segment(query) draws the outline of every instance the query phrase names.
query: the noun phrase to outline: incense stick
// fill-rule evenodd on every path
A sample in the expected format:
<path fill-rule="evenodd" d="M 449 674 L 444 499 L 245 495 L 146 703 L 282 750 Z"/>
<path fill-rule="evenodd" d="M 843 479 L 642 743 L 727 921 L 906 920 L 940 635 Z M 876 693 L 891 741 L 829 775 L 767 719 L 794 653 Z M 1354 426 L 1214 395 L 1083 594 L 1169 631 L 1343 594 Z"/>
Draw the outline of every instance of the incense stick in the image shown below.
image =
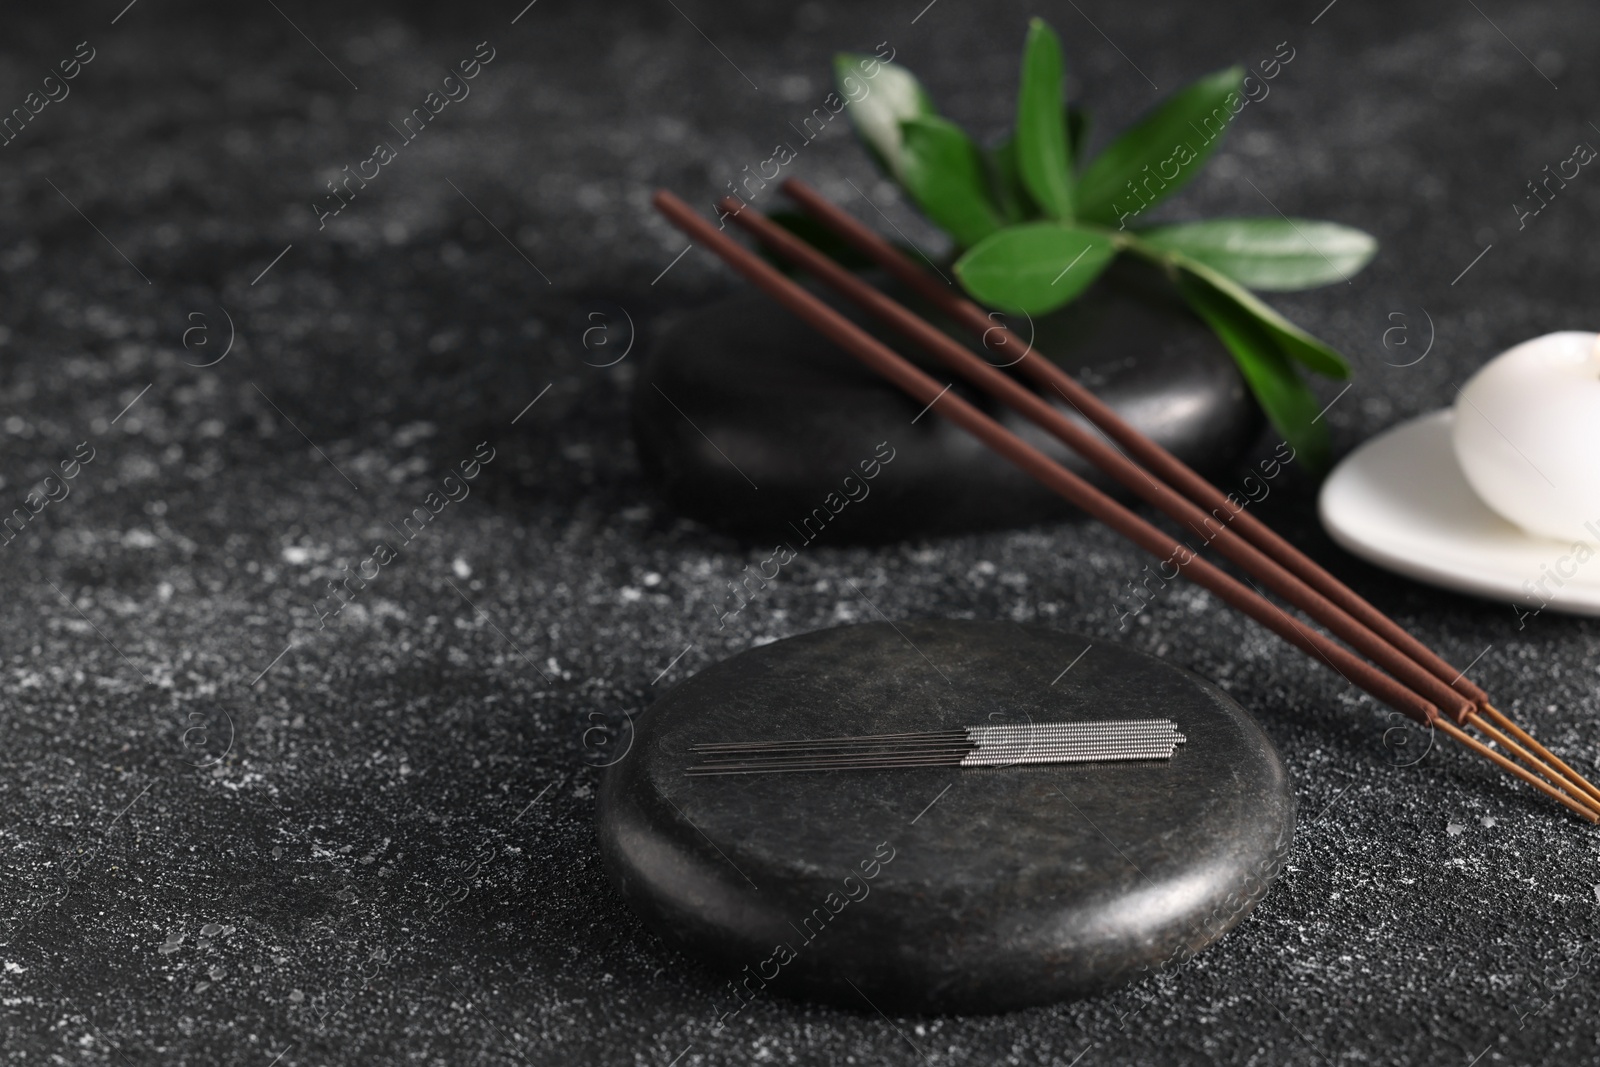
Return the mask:
<path fill-rule="evenodd" d="M 1271 589 L 1314 618 L 1452 716 L 1459 725 L 1470 725 L 1524 762 L 1545 779 L 1561 787 L 1591 807 L 1600 794 L 1580 778 L 1570 780 L 1478 716 L 1474 705 L 1402 650 L 1307 584 L 1303 567 L 1285 568 L 1226 524 L 1243 505 L 1228 507 L 1226 514 L 1203 512 L 1191 501 L 1068 418 L 1026 388 L 786 230 L 754 211 L 743 211 L 738 201 L 726 197 L 719 206 L 767 247 L 811 273 L 858 305 L 904 334 L 959 373 L 1052 434 L 1142 498 L 1218 545 L 1222 554 L 1262 580 Z"/>
<path fill-rule="evenodd" d="M 1435 653 L 1266 526 L 1166 450 L 1130 426 L 1079 382 L 970 302 L 944 286 L 898 250 L 797 179 L 789 179 L 782 188 L 814 218 L 981 338 L 998 330 L 1004 343 L 1020 346 L 1024 353 L 1016 365 L 1037 382 L 1053 389 L 1081 415 L 1198 504 L 1210 509 L 1210 515 L 1238 528 L 1238 535 L 1291 571 L 1300 584 L 1299 595 L 1285 597 L 1368 653 L 1373 635 L 1388 645 L 1375 657 L 1393 672 L 1395 656 L 1412 661 L 1399 673 L 1415 685 L 1415 670 L 1432 673 L 1435 682 L 1421 686 L 1460 725 L 1469 725 L 1506 748 L 1542 776 L 1557 783 L 1592 809 L 1600 799 L 1600 790 L 1494 709 L 1486 693 Z M 1120 452 L 1107 460 L 1104 447 L 1081 446 L 1082 430 L 1071 440 L 1047 424 L 1045 428 L 1148 500 L 1152 497 L 1129 478 L 1129 466 L 1152 487 L 1158 483 Z M 1347 613 L 1344 620 L 1318 610 L 1322 605 L 1306 602 L 1307 594 L 1321 594 Z M 1446 684 L 1477 706 L 1439 701 L 1438 685 Z M 1479 710 L 1524 740 L 1527 749 L 1501 734 L 1475 712 Z M 1237 562 L 1239 551 L 1225 536 L 1218 548 Z M 1352 616 L 1367 632 L 1351 632 L 1346 624 Z M 1151 501 L 1173 514 L 1170 502 Z"/>
<path fill-rule="evenodd" d="M 1493 708 L 1486 692 L 1328 572 L 1238 505 L 1231 507 L 1227 496 L 1173 455 L 1126 423 L 1093 393 L 982 310 L 938 280 L 897 249 L 797 179 L 787 179 L 781 187 L 818 222 L 982 339 L 998 331 L 1002 343 L 1019 347 L 1024 353 L 1015 365 L 1036 382 L 1054 390 L 1081 415 L 1171 485 L 1214 514 L 1224 510 L 1241 535 L 1392 644 L 1398 650 L 1477 705 L 1478 710 L 1520 738 L 1532 752 L 1510 746 L 1523 761 L 1543 774 L 1555 768 L 1566 780 L 1565 788 L 1591 802 L 1600 801 L 1600 790 Z M 1454 715 L 1458 725 L 1470 725 L 1492 738 L 1491 728 L 1479 718 L 1457 708 Z"/>
<path fill-rule="evenodd" d="M 1600 790 L 1567 765 L 1492 705 L 1485 701 L 1482 705 L 1484 712 L 1499 725 L 1519 739 L 1542 758 L 1566 774 L 1569 778 L 1577 783 L 1595 800 L 1600 801 Z"/>
<path fill-rule="evenodd" d="M 1517 754 L 1560 788 L 1552 787 L 1443 720 L 1435 703 L 1418 688 L 1437 696 L 1439 670 L 1387 642 L 1378 631 L 1313 588 L 1298 566 L 1292 569 L 1228 541 L 1236 562 L 1274 586 L 1301 609 L 1342 634 L 1401 677 L 1382 672 L 1316 630 L 1308 629 L 1261 595 L 1220 570 L 1052 460 L 948 390 L 743 247 L 735 243 L 672 194 L 662 190 L 654 197 L 656 205 L 675 225 L 712 250 L 771 297 L 919 401 L 961 427 L 1020 468 L 1147 551 L 1171 562 L 1181 573 L 1307 653 L 1322 660 L 1377 699 L 1430 727 L 1439 725 L 1453 738 L 1538 788 L 1592 822 L 1600 821 L 1600 799 L 1522 749 Z M 1459 722 L 1479 723 L 1469 700 L 1455 700 L 1462 687 L 1451 683 L 1452 698 L 1443 706 Z M 1165 452 L 1124 425 L 1125 429 L 1164 456 Z M 1160 491 L 1154 494 L 1176 509 L 1181 507 Z M 1385 619 L 1384 634 L 1399 627 Z M 885 308 L 884 300 L 868 300 L 875 308 Z M 1228 509 L 1235 522 L 1244 513 Z M 1368 605 L 1364 616 L 1379 615 Z M 1093 398 L 1068 378 L 1073 388 Z M 1562 764 L 1572 779 L 1582 781 Z"/>
<path fill-rule="evenodd" d="M 1439 713 L 1433 704 L 1315 630 L 1309 629 L 1238 580 L 1220 570 L 1050 458 L 934 380 L 755 255 L 728 238 L 673 194 L 658 190 L 653 202 L 672 222 L 713 251 L 778 302 L 939 415 L 957 424 L 1015 465 L 1157 558 L 1172 559 L 1177 570 L 1307 653 L 1326 662 L 1354 684 L 1422 724 L 1431 724 Z"/>
<path fill-rule="evenodd" d="M 1025 353 L 1016 367 L 1040 384 L 1062 395 L 1076 410 L 1162 480 L 1207 510 L 1225 509 L 1245 537 L 1370 628 L 1379 633 L 1472 702 L 1486 706 L 1488 695 L 1442 658 L 1248 512 L 1231 507 L 1225 493 L 1123 419 L 1092 392 L 976 305 L 933 277 L 898 250 L 801 181 L 791 178 L 782 183 L 781 189 L 817 221 L 967 329 L 982 337 L 997 332 L 1001 342 Z"/>
<path fill-rule="evenodd" d="M 726 197 L 718 206 L 766 246 L 820 279 L 839 293 L 904 334 L 948 366 L 1060 440 L 1137 495 L 1216 546 L 1221 553 L 1299 609 L 1307 613 L 1459 722 L 1475 705 L 1371 629 L 1308 585 L 1302 578 L 1232 530 L 1228 522 L 1236 506 L 1219 515 L 1208 513 L 1051 405 L 1010 376 L 986 362 L 899 303 L 869 285 L 757 211 L 738 211 L 738 202 Z"/>

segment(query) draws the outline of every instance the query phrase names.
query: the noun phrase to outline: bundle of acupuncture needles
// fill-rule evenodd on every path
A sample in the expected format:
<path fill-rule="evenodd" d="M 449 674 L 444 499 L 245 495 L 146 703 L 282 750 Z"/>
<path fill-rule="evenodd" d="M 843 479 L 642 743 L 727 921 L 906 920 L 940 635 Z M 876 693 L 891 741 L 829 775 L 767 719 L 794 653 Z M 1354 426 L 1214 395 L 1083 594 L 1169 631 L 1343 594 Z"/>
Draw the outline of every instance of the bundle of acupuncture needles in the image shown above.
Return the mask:
<path fill-rule="evenodd" d="M 706 743 L 691 746 L 704 760 L 685 772 L 693 776 L 950 766 L 995 768 L 1022 765 L 1171 759 L 1177 746 L 1186 740 L 1170 719 L 971 726 L 952 730 L 847 736 L 803 740 Z"/>
<path fill-rule="evenodd" d="M 1010 373 L 998 369 L 904 305 L 741 201 L 730 197 L 717 204 L 721 225 L 714 225 L 673 194 L 659 190 L 653 203 L 675 226 L 712 251 L 780 305 L 900 389 L 919 407 L 953 423 L 1064 498 L 1362 690 L 1539 791 L 1593 824 L 1600 821 L 1600 789 L 1494 706 L 1484 689 L 1246 510 L 1243 503 L 1223 492 L 1124 420 L 1085 386 L 950 286 L 805 184 L 788 178 L 781 188 L 815 221 L 988 346 L 996 335 L 1010 353 L 1021 352 Z M 1186 532 L 1175 536 L 1101 491 L 956 393 L 948 380 L 937 380 L 722 231 L 729 218 L 771 251 L 821 282 L 980 390 L 1045 430 Z M 1243 573 L 1237 577 L 1201 554 L 1207 548 Z M 1056 396 L 1094 427 L 1082 425 L 1053 406 Z M 1267 596 L 1274 593 L 1306 619 L 1291 614 Z M 1031 390 L 1013 375 L 1030 379 L 1042 392 Z M 1200 549 L 1179 537 L 1199 538 Z"/>

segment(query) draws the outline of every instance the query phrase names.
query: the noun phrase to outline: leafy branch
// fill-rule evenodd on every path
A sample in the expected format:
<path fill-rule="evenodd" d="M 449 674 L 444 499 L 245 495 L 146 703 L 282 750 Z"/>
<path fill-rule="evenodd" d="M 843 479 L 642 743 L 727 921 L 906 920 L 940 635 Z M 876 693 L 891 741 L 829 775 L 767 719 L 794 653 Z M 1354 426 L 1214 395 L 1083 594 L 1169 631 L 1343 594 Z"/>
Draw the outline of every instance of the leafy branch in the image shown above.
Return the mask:
<path fill-rule="evenodd" d="M 938 114 L 928 93 L 904 67 L 882 63 L 887 88 L 856 100 L 849 108 L 856 131 L 884 172 L 900 184 L 928 219 L 948 233 L 961 253 L 953 268 L 970 295 L 989 306 L 1034 315 L 1053 311 L 1081 295 L 1118 254 L 1131 254 L 1163 269 L 1187 303 L 1227 347 L 1273 426 L 1315 467 L 1326 466 L 1330 447 L 1314 396 L 1297 367 L 1333 378 L 1348 378 L 1350 368 L 1340 353 L 1284 318 L 1250 291 L 1289 291 L 1345 280 L 1368 263 L 1378 247 L 1371 235 L 1336 223 L 1278 217 L 1220 219 L 1154 226 L 1137 220 L 1192 179 L 1214 151 L 1242 105 L 1245 70 L 1236 66 L 1207 75 L 1164 100 L 1090 159 L 1085 155 L 1088 113 L 1063 103 L 1065 65 L 1058 37 L 1044 21 L 1032 19 L 1024 47 L 1014 133 L 993 149 L 980 148 L 961 128 Z M 842 53 L 834 64 L 842 90 L 865 57 Z"/>

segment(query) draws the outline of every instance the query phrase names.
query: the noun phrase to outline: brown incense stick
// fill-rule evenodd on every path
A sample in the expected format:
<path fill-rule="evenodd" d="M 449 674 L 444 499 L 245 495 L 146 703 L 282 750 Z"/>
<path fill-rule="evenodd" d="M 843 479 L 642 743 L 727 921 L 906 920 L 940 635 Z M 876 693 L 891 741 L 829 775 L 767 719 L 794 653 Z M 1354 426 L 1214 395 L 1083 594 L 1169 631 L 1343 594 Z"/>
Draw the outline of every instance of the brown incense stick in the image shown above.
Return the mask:
<path fill-rule="evenodd" d="M 1231 507 L 1225 494 L 1173 455 L 1127 423 L 1093 393 L 1052 362 L 1032 351 L 1031 345 L 994 320 L 982 308 L 932 277 L 899 251 L 798 179 L 787 179 L 781 189 L 815 219 L 966 328 L 982 336 L 996 332 L 1004 343 L 1026 353 L 1016 367 L 1043 385 L 1062 394 L 1087 419 L 1114 440 L 1144 467 L 1206 509 L 1225 509 L 1247 538 L 1286 567 L 1296 570 L 1306 582 L 1402 650 L 1472 702 L 1482 705 L 1488 695 L 1427 647 L 1249 513 Z"/>
<path fill-rule="evenodd" d="M 1181 523 L 1280 596 L 1321 623 L 1458 721 L 1475 709 L 1469 701 L 1387 641 L 1230 528 L 1228 522 L 1237 507 L 1218 515 L 1210 514 L 1127 458 L 1112 445 L 1077 423 L 1010 376 L 992 366 L 893 299 L 874 288 L 790 232 L 755 211 L 741 210 L 738 201 L 726 197 L 719 206 L 770 249 L 802 267 L 845 297 L 900 331 L 964 377 L 1046 430 L 1143 499 Z"/>
<path fill-rule="evenodd" d="M 1487 758 L 1505 770 L 1571 809 L 1591 822 L 1600 822 L 1600 818 L 1594 811 L 1567 793 L 1560 792 L 1502 755 L 1496 752 L 1456 726 L 1442 715 L 1437 720 L 1437 726 L 1449 736 L 1478 754 Z"/>
<path fill-rule="evenodd" d="M 674 194 L 658 190 L 653 203 L 678 227 L 717 254 L 764 292 L 918 400 L 967 431 L 1032 476 L 1158 558 L 1171 558 L 1179 571 L 1306 652 L 1329 663 L 1344 676 L 1385 703 L 1426 725 L 1439 717 L 1435 705 L 1314 630 L 1305 627 L 1251 589 L 1202 558 L 1050 458 L 941 385 L 748 250 L 729 239 Z"/>
<path fill-rule="evenodd" d="M 1485 702 L 1482 709 L 1494 721 L 1524 744 L 1541 758 L 1562 772 L 1570 779 L 1578 784 L 1593 801 L 1600 801 L 1600 790 L 1557 757 L 1492 705 Z"/>
<path fill-rule="evenodd" d="M 1481 719 L 1472 703 L 1405 652 L 1322 595 L 1305 580 L 1303 566 L 1285 567 L 1231 528 L 1228 521 L 1244 507 L 1232 504 L 1208 514 L 1108 443 L 1095 436 L 1016 381 L 787 230 L 729 196 L 718 207 L 770 249 L 814 275 L 849 300 L 899 331 L 982 389 L 1037 424 L 1141 497 L 1202 536 L 1204 543 L 1216 543 L 1223 555 L 1263 581 L 1267 587 L 1312 617 L 1453 717 L 1458 725 L 1470 725 L 1512 753 L 1539 774 L 1593 808 L 1600 794 L 1579 777 L 1574 782 Z"/>
<path fill-rule="evenodd" d="M 1177 543 L 956 396 L 718 230 L 671 193 L 657 192 L 654 203 L 679 227 L 718 254 L 765 292 L 898 386 L 965 429 L 1019 467 L 1151 553 L 1171 560 L 1176 569 L 1306 652 L 1320 658 L 1377 699 L 1428 725 L 1441 722 L 1436 706 L 1412 688 L 1368 664 L 1317 631 L 1306 628 L 1275 605 Z M 1591 821 L 1600 821 L 1600 814 L 1531 775 L 1448 723 L 1447 734 L 1543 790 Z M 1393 663 L 1396 670 L 1415 682 L 1417 674 L 1401 664 L 1415 661 L 1386 654 L 1345 617 L 1339 625 Z M 1329 598 L 1315 599 L 1297 590 L 1304 603 L 1315 605 L 1319 614 L 1329 614 Z M 1463 719 L 1470 711 L 1452 705 L 1447 708 Z M 1259 565 L 1259 557 L 1240 552 L 1240 558 Z M 1294 588 L 1276 574 L 1273 579 L 1285 588 Z"/>
<path fill-rule="evenodd" d="M 1591 804 L 1600 801 L 1600 790 L 1494 709 L 1486 693 L 1453 667 L 1298 550 L 1167 451 L 1130 426 L 1088 390 L 1004 327 L 998 327 L 982 309 L 932 277 L 905 255 L 795 178 L 784 182 L 784 190 L 823 225 L 982 338 L 998 330 L 1004 342 L 1024 349 L 1018 367 L 1040 384 L 1055 389 L 1074 409 L 1198 504 L 1211 509 L 1211 515 L 1240 528 L 1237 532 L 1390 643 L 1393 648 L 1475 703 L 1483 713 L 1523 739 L 1530 752 L 1509 743 L 1508 748 L 1543 775 L 1555 768 L 1569 784 L 1565 787 Z M 1441 707 L 1452 713 L 1458 725 L 1471 725 L 1492 737 L 1483 718 L 1458 704 L 1440 702 Z"/>

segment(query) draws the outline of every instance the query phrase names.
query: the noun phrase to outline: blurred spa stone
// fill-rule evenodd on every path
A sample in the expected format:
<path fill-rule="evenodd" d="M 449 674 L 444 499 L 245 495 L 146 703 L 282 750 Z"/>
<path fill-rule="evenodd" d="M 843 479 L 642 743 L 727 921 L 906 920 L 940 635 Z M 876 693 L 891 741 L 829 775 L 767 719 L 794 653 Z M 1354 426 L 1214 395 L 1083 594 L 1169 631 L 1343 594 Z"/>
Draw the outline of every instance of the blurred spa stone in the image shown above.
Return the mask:
<path fill-rule="evenodd" d="M 646 474 L 674 509 L 719 531 L 758 541 L 785 541 L 797 548 L 826 532 L 827 543 L 879 543 L 912 537 L 1018 526 L 1065 518 L 1075 509 L 972 438 L 903 394 L 759 292 L 749 289 L 687 314 L 674 323 L 644 361 L 634 391 L 632 432 Z M 1118 261 L 1083 297 L 1048 317 L 994 316 L 1094 391 L 1131 424 L 1208 477 L 1224 474 L 1259 436 L 1265 420 L 1228 353 L 1159 274 L 1136 262 Z M 1110 481 L 1034 425 L 961 383 L 952 390 L 1094 484 L 1110 489 Z M 1014 364 L 1020 355 L 991 336 L 985 346 L 877 275 L 867 279 L 967 343 L 998 368 Z M 814 285 L 811 290 L 943 382 L 954 374 Z M 1064 414 L 1083 420 L 1061 396 L 1047 396 Z"/>

